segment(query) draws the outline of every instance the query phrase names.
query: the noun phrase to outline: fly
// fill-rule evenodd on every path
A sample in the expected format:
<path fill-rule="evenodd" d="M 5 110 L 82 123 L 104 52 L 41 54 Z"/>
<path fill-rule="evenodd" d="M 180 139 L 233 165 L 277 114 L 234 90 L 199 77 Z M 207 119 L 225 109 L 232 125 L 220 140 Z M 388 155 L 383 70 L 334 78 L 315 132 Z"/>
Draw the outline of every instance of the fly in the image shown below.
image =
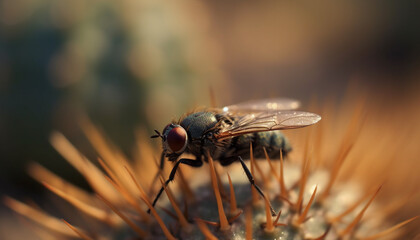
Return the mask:
<path fill-rule="evenodd" d="M 255 183 L 251 173 L 243 160 L 249 158 L 249 147 L 252 142 L 255 157 L 263 157 L 263 149 L 265 148 L 270 157 L 276 157 L 280 155 L 280 150 L 285 155 L 292 150 L 286 137 L 279 130 L 293 129 L 313 125 L 322 119 L 318 114 L 293 110 L 299 108 L 299 102 L 292 99 L 278 98 L 280 99 L 266 99 L 250 101 L 224 107 L 220 109 L 212 109 L 191 113 L 182 118 L 167 125 L 161 133 L 155 129 L 156 134 L 152 138 L 160 137 L 162 141 L 162 152 L 160 164 L 160 168 L 163 169 L 166 156 L 170 162 L 176 162 L 168 178 L 165 182 L 165 187 L 173 180 L 180 164 L 185 164 L 194 167 L 201 167 L 204 162 L 208 162 L 208 154 L 214 159 L 219 161 L 222 166 L 226 166 L 239 160 L 251 185 L 253 185 L 261 196 L 266 199 L 264 193 Z M 195 159 L 179 158 L 185 152 L 193 155 Z M 152 205 L 155 205 L 163 191 L 163 186 L 156 196 Z M 275 215 L 274 211 L 271 207 L 271 213 Z"/>

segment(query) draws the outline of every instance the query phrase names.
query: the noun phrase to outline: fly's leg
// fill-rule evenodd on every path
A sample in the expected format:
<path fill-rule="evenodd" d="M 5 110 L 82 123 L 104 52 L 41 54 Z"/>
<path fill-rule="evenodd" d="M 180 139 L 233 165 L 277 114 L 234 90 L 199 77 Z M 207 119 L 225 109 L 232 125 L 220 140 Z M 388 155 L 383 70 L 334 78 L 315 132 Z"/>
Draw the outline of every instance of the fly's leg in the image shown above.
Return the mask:
<path fill-rule="evenodd" d="M 164 187 L 166 187 L 170 182 L 174 180 L 175 175 L 178 168 L 181 163 L 193 167 L 201 167 L 203 163 L 202 161 L 197 159 L 195 160 L 182 158 L 178 161 L 175 164 L 172 170 L 171 171 L 169 178 L 165 181 L 164 186 L 161 187 L 161 188 L 154 200 L 152 204 L 153 208 L 164 190 Z M 146 212 L 150 213 L 150 209 Z"/>
<path fill-rule="evenodd" d="M 160 161 L 160 163 L 158 171 L 155 175 L 151 183 L 152 183 L 152 185 L 149 190 L 149 195 L 151 194 L 154 188 L 155 184 L 156 183 L 159 176 L 164 168 L 165 159 L 165 155 L 163 151 L 161 154 Z"/>
<path fill-rule="evenodd" d="M 162 170 L 164 169 L 165 157 L 164 151 L 163 153 L 162 151 L 161 155 L 159 169 Z"/>
<path fill-rule="evenodd" d="M 256 185 L 253 177 L 251 173 L 246 165 L 240 156 L 238 156 L 238 158 L 244 170 L 251 185 L 255 187 L 255 188 L 258 192 L 269 204 L 270 209 L 272 214 L 272 216 L 276 216 L 276 214 L 272 207 L 270 202 L 266 197 L 263 192 L 259 187 L 260 186 Z"/>

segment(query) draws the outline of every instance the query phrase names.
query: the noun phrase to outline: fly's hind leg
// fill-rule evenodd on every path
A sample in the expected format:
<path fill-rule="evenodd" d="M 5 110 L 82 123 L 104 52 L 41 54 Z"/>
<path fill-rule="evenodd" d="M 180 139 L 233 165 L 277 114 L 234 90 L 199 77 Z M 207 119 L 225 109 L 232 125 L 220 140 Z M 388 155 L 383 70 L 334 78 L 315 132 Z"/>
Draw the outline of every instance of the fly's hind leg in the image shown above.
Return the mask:
<path fill-rule="evenodd" d="M 258 185 L 256 185 L 253 177 L 250 171 L 240 156 L 238 156 L 238 158 L 244 170 L 251 185 L 255 187 L 255 188 L 258 192 L 269 204 L 270 209 L 272 216 L 276 216 L 276 214 L 271 205 L 270 201 L 268 200 L 263 192 Z"/>
<path fill-rule="evenodd" d="M 161 187 L 161 188 L 154 200 L 152 204 L 152 206 L 155 206 L 156 203 L 164 190 L 164 187 L 166 187 L 170 182 L 174 180 L 175 175 L 178 168 L 181 163 L 184 164 L 188 165 L 192 167 L 201 167 L 203 163 L 202 161 L 197 159 L 195 160 L 183 158 L 176 162 L 172 170 L 171 171 L 169 178 L 165 181 L 164 186 Z M 150 213 L 150 209 L 146 212 Z"/>

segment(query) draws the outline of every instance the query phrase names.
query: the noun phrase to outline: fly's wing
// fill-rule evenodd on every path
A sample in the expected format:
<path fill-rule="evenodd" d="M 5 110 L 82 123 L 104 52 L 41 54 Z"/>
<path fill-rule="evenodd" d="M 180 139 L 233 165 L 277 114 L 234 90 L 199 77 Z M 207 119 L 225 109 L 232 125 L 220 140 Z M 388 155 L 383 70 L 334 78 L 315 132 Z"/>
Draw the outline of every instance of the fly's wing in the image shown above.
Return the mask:
<path fill-rule="evenodd" d="M 259 111 L 257 112 L 266 111 L 271 111 L 290 110 L 297 109 L 300 105 L 299 101 L 293 99 L 283 98 L 279 98 L 275 99 L 264 99 L 247 101 L 242 103 L 232 105 L 223 107 L 223 112 L 228 113 L 234 113 L 232 112 L 241 113 L 245 113 L 250 112 L 248 113 Z"/>
<path fill-rule="evenodd" d="M 260 111 L 258 112 L 236 116 L 231 116 L 234 120 L 232 125 L 226 126 L 217 134 L 214 136 L 218 139 L 222 139 L 245 134 L 256 132 L 271 131 L 275 130 L 290 129 L 299 128 L 311 125 L 316 123 L 321 120 L 320 116 L 316 114 L 307 112 L 297 111 Z"/>

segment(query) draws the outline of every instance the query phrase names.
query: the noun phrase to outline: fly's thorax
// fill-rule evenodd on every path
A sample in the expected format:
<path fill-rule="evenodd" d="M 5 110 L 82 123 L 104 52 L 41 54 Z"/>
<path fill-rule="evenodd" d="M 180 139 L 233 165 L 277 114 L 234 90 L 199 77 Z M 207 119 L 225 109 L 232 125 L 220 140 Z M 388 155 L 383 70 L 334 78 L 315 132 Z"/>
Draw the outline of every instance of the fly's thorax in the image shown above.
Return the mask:
<path fill-rule="evenodd" d="M 198 112 L 189 115 L 182 120 L 180 124 L 187 132 L 189 136 L 191 141 L 192 141 L 203 138 L 204 135 L 217 124 L 218 121 L 215 114 L 211 112 Z"/>
<path fill-rule="evenodd" d="M 187 131 L 189 140 L 188 142 L 187 151 L 197 156 L 204 154 L 207 150 L 211 153 L 215 151 L 216 145 L 215 147 L 213 135 L 217 130 L 215 128 L 218 122 L 218 119 L 215 113 L 211 112 L 204 112 L 199 112 L 193 113 L 187 116 L 181 121 L 180 125 Z"/>

